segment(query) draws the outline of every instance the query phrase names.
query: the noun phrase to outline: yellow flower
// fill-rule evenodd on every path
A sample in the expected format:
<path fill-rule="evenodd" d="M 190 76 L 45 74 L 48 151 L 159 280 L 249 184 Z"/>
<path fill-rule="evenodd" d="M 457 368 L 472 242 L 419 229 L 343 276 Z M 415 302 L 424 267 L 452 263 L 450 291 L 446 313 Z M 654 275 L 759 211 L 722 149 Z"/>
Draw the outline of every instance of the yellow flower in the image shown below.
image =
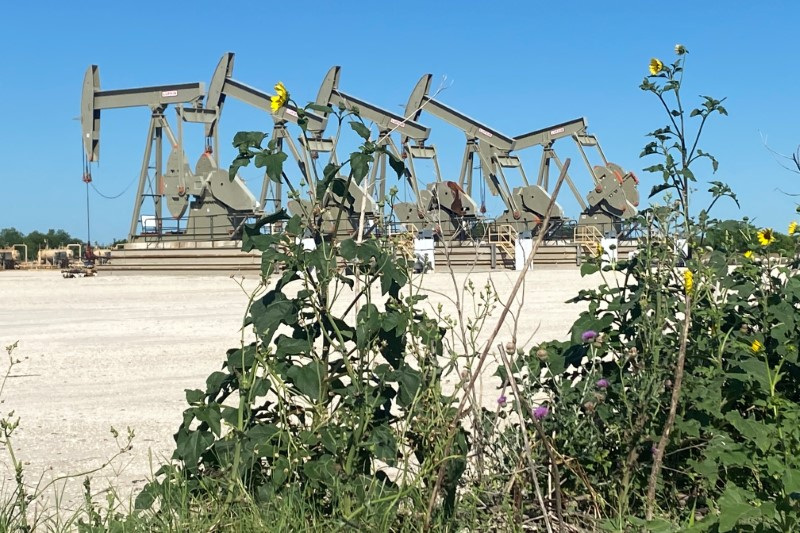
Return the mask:
<path fill-rule="evenodd" d="M 274 87 L 277 95 L 271 97 L 271 109 L 273 113 L 277 112 L 278 110 L 286 104 L 289 98 L 289 94 L 282 82 L 278 82 Z"/>
<path fill-rule="evenodd" d="M 767 246 L 772 243 L 776 240 L 773 230 L 770 228 L 765 228 L 757 232 L 757 236 L 759 243 L 763 246 Z"/>
<path fill-rule="evenodd" d="M 652 75 L 656 75 L 663 70 L 663 64 L 660 60 L 656 58 L 652 58 L 649 65 L 649 70 Z"/>
<path fill-rule="evenodd" d="M 752 250 L 748 250 L 743 254 L 746 259 L 751 259 L 753 256 L 753 252 Z"/>
<path fill-rule="evenodd" d="M 753 353 L 757 353 L 763 349 L 763 345 L 759 340 L 756 339 L 752 342 L 751 346 L 751 350 Z"/>
<path fill-rule="evenodd" d="M 687 53 L 687 51 L 684 45 L 680 44 L 676 44 L 675 47 L 675 53 L 678 55 L 683 55 Z"/>
<path fill-rule="evenodd" d="M 795 234 L 797 230 L 798 224 L 796 221 L 793 221 L 789 224 L 788 229 L 788 233 L 789 235 L 793 235 Z"/>
<path fill-rule="evenodd" d="M 692 271 L 688 269 L 684 271 L 684 276 L 685 290 L 686 294 L 690 294 L 693 289 L 693 275 Z"/>
<path fill-rule="evenodd" d="M 604 253 L 604 251 L 603 246 L 599 243 L 598 242 L 596 249 L 596 257 L 602 257 Z"/>

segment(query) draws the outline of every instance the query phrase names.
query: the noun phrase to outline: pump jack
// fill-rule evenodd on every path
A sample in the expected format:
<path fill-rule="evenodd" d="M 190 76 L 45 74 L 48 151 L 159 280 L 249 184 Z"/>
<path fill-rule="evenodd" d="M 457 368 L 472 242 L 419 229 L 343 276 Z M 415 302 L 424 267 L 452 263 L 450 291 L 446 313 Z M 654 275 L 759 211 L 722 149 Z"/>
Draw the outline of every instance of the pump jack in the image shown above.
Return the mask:
<path fill-rule="evenodd" d="M 454 182 L 443 182 L 437 175 L 437 181 L 421 189 L 413 168 L 413 162 L 409 159 L 404 174 L 416 200 L 412 203 L 399 203 L 394 205 L 394 212 L 399 222 L 406 225 L 407 229 L 417 232 L 426 229 L 434 229 L 443 234 L 451 235 L 465 229 L 462 218 L 474 218 L 476 211 L 474 203 Z M 377 144 L 399 159 L 406 153 L 401 154 L 391 136 L 393 132 L 398 132 L 404 137 L 412 138 L 421 146 L 420 151 L 436 149 L 432 147 L 425 147 L 424 142 L 429 136 L 431 129 L 420 124 L 413 118 L 401 116 L 357 98 L 339 89 L 339 78 L 341 67 L 337 66 L 330 69 L 323 82 L 316 101 L 317 105 L 334 105 L 350 110 L 357 110 L 360 116 L 375 123 L 378 129 Z M 386 154 L 378 152 L 369 179 L 368 195 L 373 196 L 377 185 L 379 198 L 386 198 Z"/>
<path fill-rule="evenodd" d="M 577 145 L 593 179 L 594 186 L 587 195 L 585 203 L 569 175 L 566 181 L 582 209 L 577 226 L 594 226 L 601 235 L 610 234 L 617 235 L 621 229 L 620 221 L 636 216 L 639 200 L 638 181 L 633 173 L 624 171 L 619 165 L 608 162 L 596 136 L 587 133 L 587 124 L 584 118 L 580 118 L 538 130 L 515 137 L 515 149 L 519 150 L 535 146 L 543 146 L 543 152 L 538 175 L 538 185 L 546 190 L 549 186 L 549 176 L 551 160 L 555 162 L 559 172 L 563 166 L 553 147 L 556 140 L 566 137 L 571 137 Z M 592 166 L 584 150 L 588 147 L 596 147 L 603 164 Z"/>
<path fill-rule="evenodd" d="M 190 169 L 183 149 L 180 119 L 178 138 L 174 135 L 164 114 L 169 105 L 191 104 L 190 108 L 178 109 L 178 116 L 203 116 L 204 83 L 193 83 L 104 91 L 100 91 L 99 68 L 92 64 L 87 70 L 83 84 L 81 110 L 84 149 L 89 163 L 99 161 L 100 119 L 101 110 L 142 106 L 150 108 L 151 116 L 128 239 L 132 242 L 143 240 L 174 240 L 178 239 L 201 240 L 229 239 L 235 236 L 242 223 L 257 214 L 258 204 L 239 176 L 230 181 L 227 171 L 220 170 L 207 151 L 201 157 L 194 174 Z M 165 233 L 163 225 L 162 198 L 166 195 L 169 212 L 178 223 L 189 207 L 187 228 Z M 154 210 L 153 217 L 142 217 L 142 232 L 137 232 L 142 206 L 146 198 L 152 198 Z M 165 131 L 172 148 L 167 165 L 167 174 L 163 173 L 163 135 Z M 155 184 L 148 178 L 153 152 L 155 150 Z M 145 187 L 149 183 L 152 191 L 145 193 Z"/>
<path fill-rule="evenodd" d="M 231 97 L 270 114 L 273 122 L 272 139 L 276 141 L 278 151 L 287 146 L 307 183 L 311 185 L 308 169 L 311 164 L 310 159 L 311 155 L 300 140 L 302 150 L 298 150 L 287 128 L 287 121 L 297 124 L 299 117 L 297 108 L 289 102 L 272 114 L 271 105 L 271 95 L 232 78 L 235 54 L 228 52 L 222 56 L 216 68 L 210 84 L 205 109 L 184 109 L 187 120 L 205 123 L 206 138 L 213 138 L 218 145 L 217 129 L 223 106 L 227 97 Z M 329 149 L 331 141 L 320 137 L 324 128 L 322 118 L 310 111 L 305 111 L 307 130 L 312 134 L 312 142 L 317 149 Z M 271 201 L 275 210 L 280 209 L 282 202 L 282 184 L 273 182 L 265 174 L 259 199 L 261 206 Z"/>
<path fill-rule="evenodd" d="M 535 232 L 539 230 L 550 200 L 549 194 L 539 185 L 530 185 L 517 158 L 509 154 L 516 144 L 513 139 L 442 103 L 429 95 L 432 75 L 427 73 L 419 81 L 412 92 L 406 107 L 406 114 L 416 120 L 423 111 L 427 112 L 462 130 L 466 137 L 466 141 L 459 180 L 457 187 L 470 201 L 473 188 L 473 169 L 474 159 L 477 154 L 482 174 L 492 195 L 500 196 L 505 206 L 505 212 L 497 218 L 497 222 L 513 226 L 519 232 Z M 403 137 L 403 144 L 410 161 L 415 157 L 435 157 L 435 150 L 415 143 L 408 137 Z M 522 174 L 523 186 L 511 189 L 502 169 L 516 166 Z M 563 217 L 563 210 L 555 203 L 550 219 L 557 225 Z"/>

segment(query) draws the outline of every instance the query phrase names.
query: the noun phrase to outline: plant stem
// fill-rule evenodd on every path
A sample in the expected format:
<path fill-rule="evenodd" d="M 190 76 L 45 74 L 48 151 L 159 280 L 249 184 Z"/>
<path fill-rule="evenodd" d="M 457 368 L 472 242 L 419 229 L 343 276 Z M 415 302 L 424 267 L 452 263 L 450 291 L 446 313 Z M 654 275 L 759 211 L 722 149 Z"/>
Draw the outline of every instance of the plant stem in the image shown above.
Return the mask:
<path fill-rule="evenodd" d="M 664 453 L 674 422 L 680 398 L 689 330 L 691 321 L 691 297 L 688 293 L 685 297 L 685 317 L 680 342 L 680 346 L 674 376 L 673 387 L 669 413 L 654 455 L 651 471 L 649 478 L 646 499 L 646 519 L 650 521 L 653 517 L 656 487 L 660 474 Z"/>
<path fill-rule="evenodd" d="M 471 392 L 480 376 L 483 365 L 494 342 L 501 329 L 519 290 L 545 236 L 547 226 L 551 217 L 551 213 L 561 186 L 566 176 L 571 160 L 567 158 L 562 167 L 547 209 L 546 215 L 542 223 L 540 232 L 509 296 L 506 303 L 503 307 L 497 323 L 485 345 L 484 349 L 472 374 L 454 418 L 451 422 L 444 449 L 443 455 L 447 456 L 450 451 L 453 439 L 458 427 L 458 422 L 463 416 Z M 423 529 L 428 529 L 438 493 L 444 478 L 446 461 L 442 461 L 438 471 L 437 479 L 430 496 L 425 518 Z"/>

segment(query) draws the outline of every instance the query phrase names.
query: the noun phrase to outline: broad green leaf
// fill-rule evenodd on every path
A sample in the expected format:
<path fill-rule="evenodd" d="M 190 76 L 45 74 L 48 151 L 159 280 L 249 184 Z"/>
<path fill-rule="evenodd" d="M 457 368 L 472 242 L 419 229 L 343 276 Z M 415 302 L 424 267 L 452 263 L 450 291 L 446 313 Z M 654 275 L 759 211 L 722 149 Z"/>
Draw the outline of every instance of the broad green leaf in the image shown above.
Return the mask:
<path fill-rule="evenodd" d="M 203 403 L 205 398 L 205 393 L 198 389 L 185 389 L 185 394 L 187 403 L 194 405 Z"/>
<path fill-rule="evenodd" d="M 154 480 L 146 484 L 136 497 L 134 506 L 135 510 L 141 510 L 150 509 L 155 501 L 160 495 L 161 491 L 161 487 L 158 481 Z"/>
<path fill-rule="evenodd" d="M 421 385 L 421 376 L 419 371 L 412 368 L 405 364 L 402 368 L 394 372 L 392 378 L 399 383 L 398 400 L 398 404 L 402 407 L 408 407 L 413 401 Z"/>
<path fill-rule="evenodd" d="M 361 137 L 366 140 L 370 139 L 369 138 L 371 133 L 369 129 L 363 123 L 356 121 L 351 121 L 350 124 L 351 128 Z"/>
<path fill-rule="evenodd" d="M 283 168 L 283 163 L 288 157 L 286 153 L 282 152 L 278 152 L 266 155 L 263 162 L 266 167 L 266 172 L 269 179 L 276 183 L 280 183 L 282 178 Z"/>
<path fill-rule="evenodd" d="M 319 361 L 313 361 L 304 366 L 295 366 L 289 369 L 288 376 L 292 381 L 299 392 L 306 396 L 313 402 L 319 401 L 322 382 L 325 376 L 326 370 L 323 364 Z"/>
<path fill-rule="evenodd" d="M 306 109 L 326 114 L 332 113 L 334 109 L 330 106 L 326 105 L 321 105 L 313 103 L 310 103 L 305 106 Z"/>
<path fill-rule="evenodd" d="M 181 460 L 188 472 L 197 472 L 199 458 L 212 443 L 214 438 L 210 431 L 188 430 L 181 428 L 175 436 L 177 445 L 174 458 Z"/>
<path fill-rule="evenodd" d="M 352 152 L 350 159 L 350 164 L 352 176 L 355 183 L 360 185 L 362 181 L 369 171 L 369 165 L 373 160 L 373 156 L 359 152 Z"/>
<path fill-rule="evenodd" d="M 282 324 L 286 324 L 290 325 L 296 323 L 297 319 L 297 304 L 292 300 L 287 299 L 283 293 L 271 290 L 263 297 L 253 302 L 250 308 L 250 316 L 256 332 L 258 335 L 267 340 L 271 339 L 278 327 Z"/>
<path fill-rule="evenodd" d="M 206 423 L 217 438 L 221 435 L 221 425 L 220 406 L 217 404 L 209 404 L 211 405 L 195 408 L 195 417 L 202 422 Z"/>
<path fill-rule="evenodd" d="M 391 167 L 396 173 L 398 178 L 403 178 L 406 168 L 404 162 L 393 154 L 389 152 L 387 152 L 389 159 L 389 163 Z"/>
<path fill-rule="evenodd" d="M 726 488 L 723 494 L 718 501 L 720 509 L 719 526 L 719 531 L 722 533 L 733 530 L 740 521 L 760 516 L 759 509 L 746 501 L 746 493 L 731 483 L 729 483 Z"/>

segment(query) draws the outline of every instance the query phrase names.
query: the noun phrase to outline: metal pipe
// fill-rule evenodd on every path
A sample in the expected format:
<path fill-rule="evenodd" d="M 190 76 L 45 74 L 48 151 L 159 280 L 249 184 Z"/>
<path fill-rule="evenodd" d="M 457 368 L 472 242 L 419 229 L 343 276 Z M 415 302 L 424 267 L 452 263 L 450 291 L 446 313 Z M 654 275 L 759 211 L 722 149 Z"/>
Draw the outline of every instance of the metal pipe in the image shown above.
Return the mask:
<path fill-rule="evenodd" d="M 81 259 L 81 254 L 82 244 L 78 243 L 74 243 L 70 244 L 67 244 L 66 247 L 70 251 L 73 247 L 77 247 L 78 254 L 77 255 L 78 259 Z"/>
<path fill-rule="evenodd" d="M 11 248 L 23 247 L 24 249 L 24 254 L 23 259 L 27 264 L 28 260 L 28 248 L 26 244 L 22 243 L 18 244 L 14 244 Z"/>

